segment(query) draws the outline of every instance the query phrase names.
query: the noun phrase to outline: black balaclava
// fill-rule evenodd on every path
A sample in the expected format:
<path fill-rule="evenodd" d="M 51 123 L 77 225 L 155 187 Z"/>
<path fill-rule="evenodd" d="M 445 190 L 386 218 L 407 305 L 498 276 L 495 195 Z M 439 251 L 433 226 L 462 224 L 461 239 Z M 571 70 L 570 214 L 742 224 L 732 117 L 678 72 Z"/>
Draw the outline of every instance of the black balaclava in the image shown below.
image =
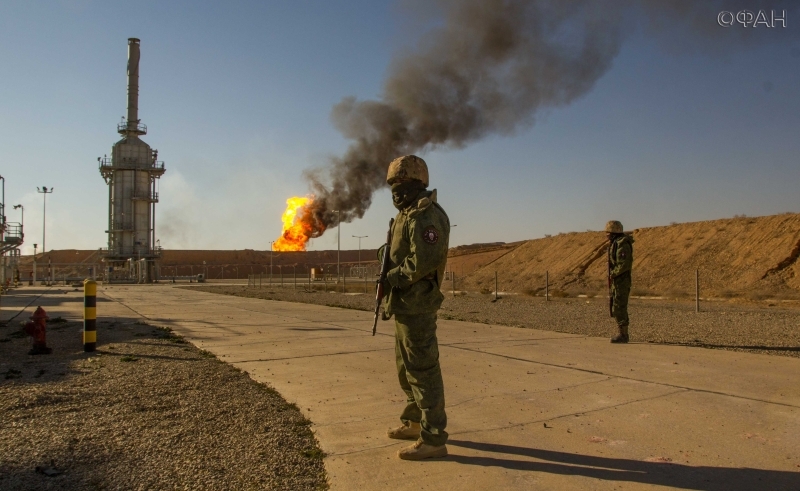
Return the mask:
<path fill-rule="evenodd" d="M 393 205 L 399 210 L 403 210 L 413 203 L 419 195 L 421 191 L 425 190 L 426 186 L 420 180 L 409 180 L 411 181 L 397 182 L 391 185 Z"/>

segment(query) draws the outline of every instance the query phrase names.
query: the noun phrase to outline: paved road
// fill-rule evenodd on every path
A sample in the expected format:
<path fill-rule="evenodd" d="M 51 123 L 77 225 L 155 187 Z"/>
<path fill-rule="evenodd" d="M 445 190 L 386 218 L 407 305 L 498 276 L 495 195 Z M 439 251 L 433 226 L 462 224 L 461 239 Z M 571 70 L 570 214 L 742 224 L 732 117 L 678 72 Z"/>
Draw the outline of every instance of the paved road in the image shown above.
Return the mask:
<path fill-rule="evenodd" d="M 393 323 L 380 322 L 378 336 L 370 337 L 371 314 L 359 311 L 217 295 L 160 285 L 100 287 L 98 317 L 141 317 L 156 325 L 170 326 L 198 346 L 249 372 L 254 379 L 269 383 L 310 418 L 326 456 L 326 463 L 333 490 L 599 489 L 662 489 L 666 487 L 691 490 L 800 489 L 800 359 L 674 346 L 640 344 L 612 345 L 605 339 L 455 321 L 440 321 L 439 336 L 450 426 L 449 458 L 434 461 L 405 463 L 394 456 L 405 443 L 386 439 L 384 430 L 394 425 L 405 400 L 394 375 Z M 49 292 L 38 300 L 49 305 L 49 314 L 80 318 L 80 292 Z M 13 314 L 4 302 L 3 319 Z M 22 294 L 16 304 L 26 304 Z"/>

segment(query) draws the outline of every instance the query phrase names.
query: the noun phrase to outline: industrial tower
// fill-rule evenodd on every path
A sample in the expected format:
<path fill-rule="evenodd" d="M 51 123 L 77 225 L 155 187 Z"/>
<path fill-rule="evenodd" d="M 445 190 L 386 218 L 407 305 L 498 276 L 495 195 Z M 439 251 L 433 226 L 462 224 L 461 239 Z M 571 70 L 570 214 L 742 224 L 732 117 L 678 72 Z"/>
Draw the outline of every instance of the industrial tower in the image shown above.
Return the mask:
<path fill-rule="evenodd" d="M 13 223 L 7 221 L 5 206 L 5 178 L 0 175 L 0 182 L 2 182 L 2 194 L 0 197 L 0 291 L 9 286 L 16 278 L 18 270 L 20 257 L 20 247 L 23 242 L 24 236 L 22 223 Z M 13 208 L 21 207 L 21 205 L 17 205 Z"/>
<path fill-rule="evenodd" d="M 111 157 L 99 157 L 100 173 L 109 187 L 108 208 L 108 247 L 104 257 L 105 280 L 111 282 L 136 282 L 140 283 L 158 281 L 161 247 L 156 247 L 155 234 L 155 205 L 158 201 L 156 182 L 165 172 L 164 162 L 157 160 L 157 152 L 138 137 L 147 133 L 146 125 L 142 124 L 138 116 L 138 80 L 139 76 L 140 40 L 136 38 L 128 38 L 128 94 L 127 117 L 120 122 L 117 129 L 123 138 L 113 145 Z"/>

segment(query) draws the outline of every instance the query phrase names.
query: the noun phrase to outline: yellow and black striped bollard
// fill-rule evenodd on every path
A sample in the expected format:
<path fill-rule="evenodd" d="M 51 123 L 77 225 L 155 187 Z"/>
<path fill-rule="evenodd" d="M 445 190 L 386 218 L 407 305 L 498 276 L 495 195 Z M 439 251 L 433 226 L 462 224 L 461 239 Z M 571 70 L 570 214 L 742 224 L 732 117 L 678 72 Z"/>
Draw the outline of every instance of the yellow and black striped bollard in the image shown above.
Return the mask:
<path fill-rule="evenodd" d="M 96 348 L 96 298 L 97 286 L 96 281 L 88 279 L 84 281 L 84 319 L 83 340 L 85 352 L 93 352 Z"/>

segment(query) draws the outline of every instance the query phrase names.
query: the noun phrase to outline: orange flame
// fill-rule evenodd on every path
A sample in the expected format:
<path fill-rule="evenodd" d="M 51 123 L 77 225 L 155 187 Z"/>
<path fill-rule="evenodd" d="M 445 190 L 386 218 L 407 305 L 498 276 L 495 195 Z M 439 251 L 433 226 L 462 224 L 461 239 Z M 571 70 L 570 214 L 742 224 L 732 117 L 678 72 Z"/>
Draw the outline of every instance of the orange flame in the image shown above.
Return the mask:
<path fill-rule="evenodd" d="M 292 197 L 287 200 L 287 207 L 282 216 L 283 227 L 281 237 L 273 243 L 273 251 L 305 251 L 307 243 L 312 233 L 312 228 L 310 224 L 304 222 L 299 214 L 306 207 L 313 202 L 313 197 Z"/>

